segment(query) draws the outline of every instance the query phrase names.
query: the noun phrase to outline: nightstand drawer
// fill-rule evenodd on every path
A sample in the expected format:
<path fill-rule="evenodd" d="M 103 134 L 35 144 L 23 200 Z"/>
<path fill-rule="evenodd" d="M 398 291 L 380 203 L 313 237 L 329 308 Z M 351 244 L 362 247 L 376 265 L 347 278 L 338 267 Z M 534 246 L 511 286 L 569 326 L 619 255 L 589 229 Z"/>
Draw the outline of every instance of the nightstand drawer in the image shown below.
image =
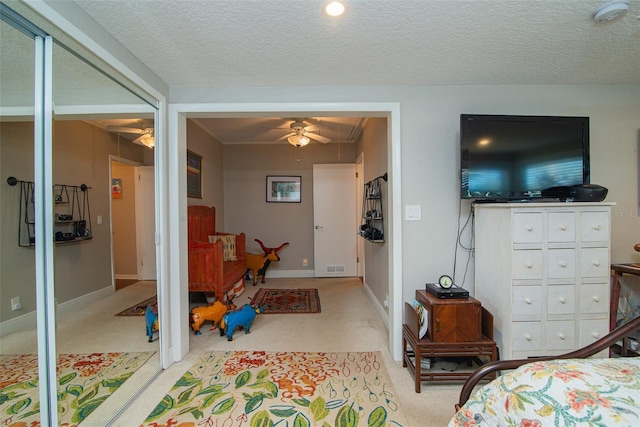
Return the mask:
<path fill-rule="evenodd" d="M 471 297 L 464 299 L 439 299 L 428 292 L 420 290 L 416 290 L 416 298 L 419 303 L 423 305 L 429 316 L 429 324 L 426 337 L 433 342 L 467 342 L 478 341 L 482 338 L 481 329 L 482 325 L 481 318 L 482 314 L 481 309 L 481 305 L 479 301 Z"/>

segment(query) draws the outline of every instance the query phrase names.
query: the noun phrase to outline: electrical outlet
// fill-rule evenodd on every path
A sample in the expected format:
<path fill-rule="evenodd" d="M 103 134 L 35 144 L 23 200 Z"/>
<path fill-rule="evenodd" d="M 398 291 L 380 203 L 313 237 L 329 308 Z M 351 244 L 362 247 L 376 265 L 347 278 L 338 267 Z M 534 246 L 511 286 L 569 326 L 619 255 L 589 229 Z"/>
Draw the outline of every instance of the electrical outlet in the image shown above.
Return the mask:
<path fill-rule="evenodd" d="M 302 265 L 306 267 L 307 265 L 308 267 L 308 259 L 303 259 L 302 261 Z"/>
<path fill-rule="evenodd" d="M 11 305 L 12 311 L 16 311 L 21 309 L 22 308 L 21 304 L 20 297 L 15 297 L 11 299 Z"/>

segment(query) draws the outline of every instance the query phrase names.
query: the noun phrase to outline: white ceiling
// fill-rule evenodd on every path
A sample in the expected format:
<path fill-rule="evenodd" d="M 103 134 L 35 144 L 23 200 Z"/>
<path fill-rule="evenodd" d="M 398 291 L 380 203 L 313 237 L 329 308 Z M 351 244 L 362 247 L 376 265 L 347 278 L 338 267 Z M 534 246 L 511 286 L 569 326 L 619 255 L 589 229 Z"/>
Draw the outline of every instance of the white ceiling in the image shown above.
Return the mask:
<path fill-rule="evenodd" d="M 77 4 L 171 87 L 238 86 L 412 85 L 509 84 L 613 84 L 640 83 L 640 0 L 628 0 L 630 12 L 621 19 L 604 24 L 595 24 L 591 18 L 593 11 L 608 0 L 344 0 L 348 12 L 338 19 L 325 16 L 322 9 L 327 0 L 180 0 L 131 1 L 127 0 L 74 0 Z"/>
<path fill-rule="evenodd" d="M 321 10 L 328 0 L 66 0 L 77 5 L 145 64 L 175 92 L 181 87 L 242 86 L 287 87 L 361 85 L 471 85 L 640 84 L 640 0 L 629 0 L 629 13 L 620 19 L 604 24 L 597 24 L 590 18 L 597 7 L 608 2 L 599 0 L 344 0 L 348 11 L 342 18 L 329 18 Z M 265 117 L 221 118 L 197 118 L 198 123 L 223 143 L 272 143 L 286 133 L 293 117 Z M 348 117 L 308 117 L 318 128 L 317 132 L 335 142 L 351 142 L 360 134 L 363 119 Z M 140 118 L 136 117 L 126 122 L 99 124 L 134 125 Z M 10 74 L 2 60 L 3 79 Z M 3 88 L 11 88 L 17 84 L 3 81 Z"/>
<path fill-rule="evenodd" d="M 127 0 L 74 0 L 77 4 L 169 85 L 172 91 L 185 87 L 193 87 L 391 85 L 472 85 L 571 84 L 640 84 L 640 0 L 629 0 L 629 13 L 622 18 L 605 24 L 595 24 L 592 19 L 593 11 L 607 1 L 596 0 L 344 0 L 347 10 L 343 18 L 331 18 L 322 13 L 327 0 L 180 0 L 131 1 Z M 282 135 L 292 118 L 197 119 L 199 123 L 223 143 L 271 143 Z M 350 140 L 349 135 L 358 135 L 363 120 L 333 117 L 321 121 L 318 132 L 334 140 Z M 341 126 L 325 127 L 342 121 Z"/>

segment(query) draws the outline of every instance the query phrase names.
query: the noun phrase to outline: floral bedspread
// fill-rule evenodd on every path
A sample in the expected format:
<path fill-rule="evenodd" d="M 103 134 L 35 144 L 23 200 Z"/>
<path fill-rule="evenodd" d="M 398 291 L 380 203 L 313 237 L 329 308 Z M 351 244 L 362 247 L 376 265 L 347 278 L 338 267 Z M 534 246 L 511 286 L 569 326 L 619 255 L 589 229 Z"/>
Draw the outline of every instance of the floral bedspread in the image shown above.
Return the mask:
<path fill-rule="evenodd" d="M 640 426 L 640 357 L 628 358 L 594 359 L 571 359 L 533 362 L 503 375 L 476 391 L 449 423 L 449 427 L 466 426 L 615 426 Z"/>

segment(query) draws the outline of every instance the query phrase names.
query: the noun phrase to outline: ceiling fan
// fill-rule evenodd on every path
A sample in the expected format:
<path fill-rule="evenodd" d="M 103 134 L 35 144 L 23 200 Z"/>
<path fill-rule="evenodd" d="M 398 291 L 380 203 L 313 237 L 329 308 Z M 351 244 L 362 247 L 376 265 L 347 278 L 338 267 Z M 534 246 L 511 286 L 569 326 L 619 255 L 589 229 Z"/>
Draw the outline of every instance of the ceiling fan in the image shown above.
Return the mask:
<path fill-rule="evenodd" d="M 134 143 L 143 145 L 150 148 L 154 148 L 155 146 L 154 128 L 153 125 L 149 126 L 145 125 L 144 123 L 140 122 L 140 127 L 133 127 L 115 126 L 111 125 L 107 126 L 107 130 L 112 132 L 116 132 L 134 134 L 138 134 L 141 135 L 132 141 Z"/>
<path fill-rule="evenodd" d="M 305 119 L 293 119 L 293 121 L 290 125 L 291 132 L 281 137 L 276 141 L 287 140 L 292 146 L 301 147 L 307 145 L 311 139 L 318 141 L 325 144 L 332 140 L 311 131 L 316 130 L 316 126 L 310 125 L 303 120 Z"/>

